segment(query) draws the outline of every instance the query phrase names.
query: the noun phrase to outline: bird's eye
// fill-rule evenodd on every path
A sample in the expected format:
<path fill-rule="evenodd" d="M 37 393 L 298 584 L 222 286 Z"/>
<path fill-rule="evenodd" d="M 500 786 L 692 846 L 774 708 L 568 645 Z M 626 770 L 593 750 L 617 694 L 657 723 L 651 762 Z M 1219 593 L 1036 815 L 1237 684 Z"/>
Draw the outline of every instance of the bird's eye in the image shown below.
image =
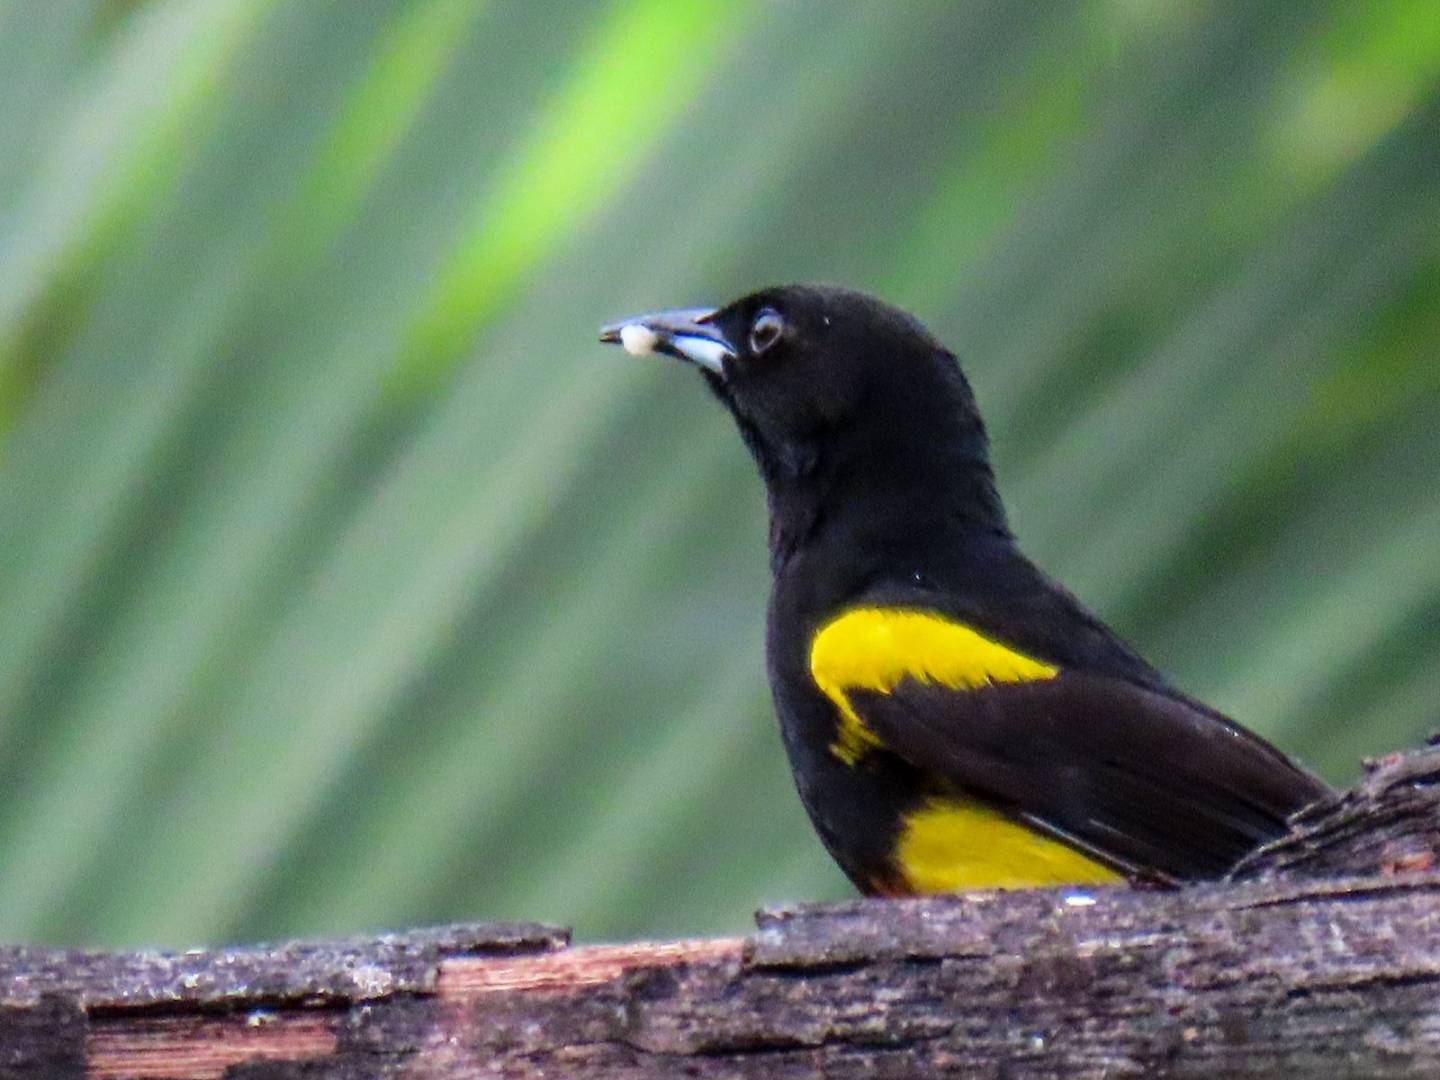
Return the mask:
<path fill-rule="evenodd" d="M 780 338 L 784 330 L 784 322 L 778 313 L 769 307 L 760 312 L 752 323 L 749 339 L 749 348 L 752 355 L 760 355 L 774 345 Z"/>

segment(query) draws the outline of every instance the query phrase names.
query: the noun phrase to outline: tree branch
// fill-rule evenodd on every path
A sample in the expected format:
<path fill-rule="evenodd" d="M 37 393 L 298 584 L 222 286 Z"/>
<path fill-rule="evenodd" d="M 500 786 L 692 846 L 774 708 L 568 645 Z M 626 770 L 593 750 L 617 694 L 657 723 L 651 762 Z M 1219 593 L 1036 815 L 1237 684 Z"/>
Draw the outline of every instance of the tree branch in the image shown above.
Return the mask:
<path fill-rule="evenodd" d="M 96 953 L 12 947 L 0 951 L 0 1077 L 649 1077 L 956 1076 L 1001 1078 L 1140 1077 L 1431 1078 L 1440 1073 L 1440 874 L 1431 870 L 1440 841 L 1440 749 L 1382 759 L 1355 789 L 1303 815 L 1292 835 L 1247 859 L 1229 882 L 1176 891 L 1069 888 L 763 911 L 751 938 L 569 947 L 565 932 L 533 925 L 465 926 L 342 942 L 176 954 Z"/>

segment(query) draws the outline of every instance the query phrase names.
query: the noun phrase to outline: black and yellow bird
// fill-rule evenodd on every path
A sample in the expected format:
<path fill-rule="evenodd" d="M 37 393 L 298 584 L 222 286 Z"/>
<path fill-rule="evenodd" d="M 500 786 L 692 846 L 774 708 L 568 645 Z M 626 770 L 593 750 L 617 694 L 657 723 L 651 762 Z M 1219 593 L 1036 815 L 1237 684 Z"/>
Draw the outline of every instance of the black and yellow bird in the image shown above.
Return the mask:
<path fill-rule="evenodd" d="M 659 352 L 693 362 L 731 413 L 760 470 L 768 493 L 773 584 L 768 610 L 767 659 L 774 700 L 799 793 L 821 839 L 846 874 L 864 893 L 899 895 L 980 888 L 1116 881 L 1170 883 L 1222 876 L 1242 855 L 1284 831 L 1287 817 L 1330 789 L 1262 739 L 1178 690 L 1018 549 L 997 491 L 980 413 L 957 360 L 914 317 L 864 294 L 838 288 L 798 285 L 765 289 L 717 309 L 672 310 L 625 319 L 602 328 L 601 338 L 637 354 Z"/>

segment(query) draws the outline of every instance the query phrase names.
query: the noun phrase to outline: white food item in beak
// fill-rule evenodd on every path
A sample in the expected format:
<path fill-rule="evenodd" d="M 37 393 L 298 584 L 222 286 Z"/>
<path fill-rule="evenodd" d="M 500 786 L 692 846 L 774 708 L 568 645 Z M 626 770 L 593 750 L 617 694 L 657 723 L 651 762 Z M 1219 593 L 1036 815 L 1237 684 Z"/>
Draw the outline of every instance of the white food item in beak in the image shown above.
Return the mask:
<path fill-rule="evenodd" d="M 620 342 L 627 353 L 637 357 L 652 354 L 659 339 L 655 332 L 645 325 L 638 323 L 631 323 L 622 327 L 620 331 Z"/>

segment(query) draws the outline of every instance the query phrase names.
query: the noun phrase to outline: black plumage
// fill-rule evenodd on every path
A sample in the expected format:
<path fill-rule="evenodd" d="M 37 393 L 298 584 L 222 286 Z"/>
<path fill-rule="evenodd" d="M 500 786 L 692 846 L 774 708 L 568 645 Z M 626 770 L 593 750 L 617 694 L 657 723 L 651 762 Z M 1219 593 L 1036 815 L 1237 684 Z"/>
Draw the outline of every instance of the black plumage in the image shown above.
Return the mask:
<path fill-rule="evenodd" d="M 730 412 L 766 483 L 773 582 L 768 615 L 767 660 L 780 725 L 802 800 L 827 848 L 858 887 L 867 892 L 910 892 L 921 888 L 904 859 L 904 838 L 925 806 L 983 807 L 1133 879 L 1170 882 L 1219 876 L 1256 845 L 1283 832 L 1288 815 L 1329 792 L 1325 785 L 1266 742 L 1177 690 L 1072 595 L 1037 569 L 1016 547 L 990 467 L 986 433 L 970 387 L 954 357 L 910 315 L 857 292 L 814 285 L 765 289 L 718 309 L 662 312 L 606 326 L 601 338 L 694 361 Z M 1019 657 L 1030 676 L 992 672 L 973 687 L 939 677 L 922 663 L 878 687 L 862 649 L 843 697 L 869 741 L 846 752 L 839 698 L 823 689 L 816 664 L 817 633 L 853 611 L 923 613 L 937 628 L 977 635 L 975 670 L 986 676 L 983 656 Z"/>

